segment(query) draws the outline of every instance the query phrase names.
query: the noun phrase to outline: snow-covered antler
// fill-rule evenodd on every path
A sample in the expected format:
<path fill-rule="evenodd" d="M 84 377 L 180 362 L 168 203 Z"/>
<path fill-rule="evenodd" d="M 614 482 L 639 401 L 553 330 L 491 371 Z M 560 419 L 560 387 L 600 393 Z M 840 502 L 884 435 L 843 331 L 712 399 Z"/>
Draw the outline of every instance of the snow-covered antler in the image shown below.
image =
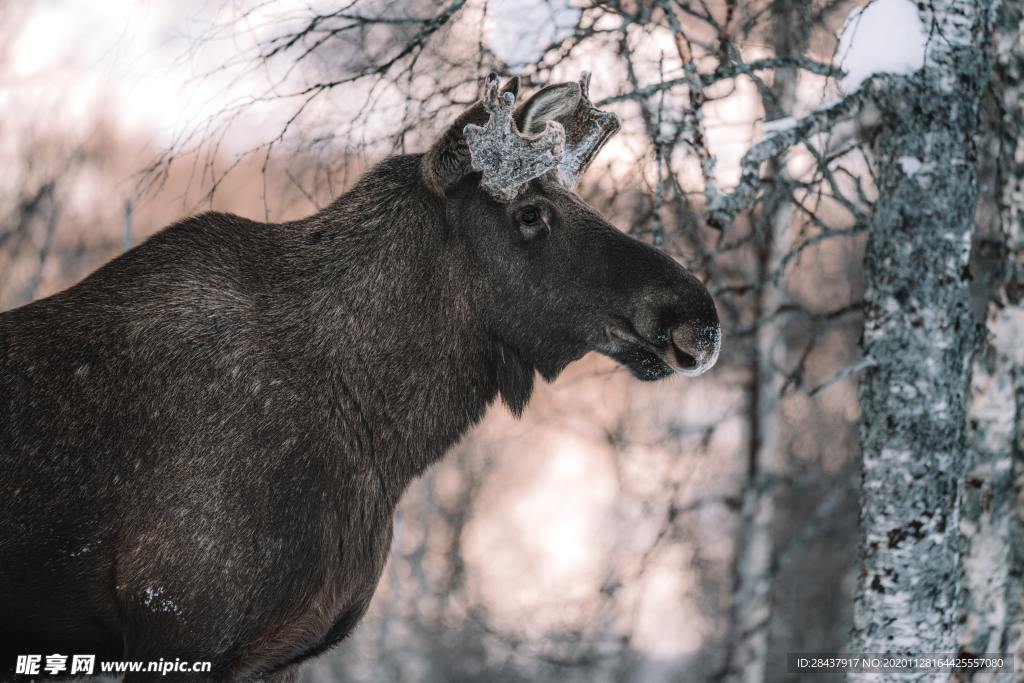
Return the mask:
<path fill-rule="evenodd" d="M 510 92 L 500 93 L 498 76 L 492 73 L 485 78 L 483 103 L 490 116 L 488 123 L 483 127 L 468 123 L 463 130 L 470 152 L 472 167 L 483 174 L 481 186 L 499 201 L 510 202 L 516 197 L 522 185 L 557 168 L 564 150 L 565 134 L 561 123 L 550 121 L 538 136 L 530 138 L 520 134 L 513 119 L 515 96 Z"/>
<path fill-rule="evenodd" d="M 597 109 L 589 99 L 590 72 L 583 71 L 579 82 L 582 94 L 578 105 L 565 122 L 566 138 L 565 151 L 557 167 L 556 174 L 559 182 L 568 189 L 574 189 L 580 177 L 609 138 L 619 130 L 620 124 L 616 114 Z"/>

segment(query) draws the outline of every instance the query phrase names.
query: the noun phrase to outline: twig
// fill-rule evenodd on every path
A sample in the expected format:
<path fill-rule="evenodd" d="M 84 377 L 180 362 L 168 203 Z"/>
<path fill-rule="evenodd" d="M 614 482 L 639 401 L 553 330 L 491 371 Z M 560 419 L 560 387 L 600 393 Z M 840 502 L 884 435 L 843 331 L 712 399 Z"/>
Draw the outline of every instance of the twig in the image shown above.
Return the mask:
<path fill-rule="evenodd" d="M 824 382 L 808 392 L 809 397 L 814 397 L 836 383 L 863 369 L 877 366 L 878 364 L 876 360 L 868 356 L 866 356 L 836 373 Z"/>

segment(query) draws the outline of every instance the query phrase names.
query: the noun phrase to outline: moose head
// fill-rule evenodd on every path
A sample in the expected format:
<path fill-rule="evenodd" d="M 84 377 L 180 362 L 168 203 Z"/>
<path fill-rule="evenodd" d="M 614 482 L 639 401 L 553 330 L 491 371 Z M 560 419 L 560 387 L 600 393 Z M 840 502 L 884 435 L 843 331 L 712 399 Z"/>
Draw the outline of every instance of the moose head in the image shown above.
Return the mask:
<path fill-rule="evenodd" d="M 448 224 L 467 242 L 484 285 L 479 292 L 489 333 L 521 354 L 548 379 L 588 351 L 599 351 L 624 365 L 640 380 L 655 380 L 677 373 L 693 378 L 714 366 L 720 350 L 720 327 L 714 303 L 705 286 L 664 253 L 617 230 L 573 191 L 581 175 L 620 124 L 614 114 L 598 110 L 589 99 L 589 75 L 585 71 L 580 81 L 548 85 L 517 107 L 518 78 L 511 79 L 502 89 L 495 73 L 485 78 L 483 99 L 460 116 L 423 158 L 427 184 L 445 199 Z"/>

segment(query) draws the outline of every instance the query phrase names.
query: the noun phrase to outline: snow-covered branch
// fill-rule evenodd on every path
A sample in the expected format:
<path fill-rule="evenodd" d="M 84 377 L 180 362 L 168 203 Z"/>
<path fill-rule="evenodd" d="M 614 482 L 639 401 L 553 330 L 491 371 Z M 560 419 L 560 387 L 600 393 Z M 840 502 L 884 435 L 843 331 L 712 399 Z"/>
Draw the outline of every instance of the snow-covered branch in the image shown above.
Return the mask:
<path fill-rule="evenodd" d="M 714 183 L 705 188 L 708 203 L 709 223 L 718 227 L 727 227 L 739 213 L 751 207 L 761 188 L 761 169 L 763 164 L 770 160 L 780 158 L 795 146 L 808 140 L 814 135 L 831 130 L 839 123 L 857 115 L 872 89 L 865 87 L 833 104 L 819 109 L 794 122 L 789 127 L 779 128 L 765 139 L 751 147 L 741 160 L 741 171 L 739 183 L 730 193 L 724 195 Z"/>

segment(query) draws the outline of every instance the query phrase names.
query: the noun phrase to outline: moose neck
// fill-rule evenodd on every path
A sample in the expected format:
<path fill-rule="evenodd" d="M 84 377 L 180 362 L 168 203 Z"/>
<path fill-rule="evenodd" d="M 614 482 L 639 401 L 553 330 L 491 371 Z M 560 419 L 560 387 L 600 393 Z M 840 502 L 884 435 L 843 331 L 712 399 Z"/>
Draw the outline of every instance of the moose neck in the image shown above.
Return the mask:
<path fill-rule="evenodd" d="M 279 331 L 289 337 L 288 348 L 302 348 L 300 373 L 320 392 L 324 414 L 348 435 L 355 453 L 340 454 L 374 468 L 388 494 L 396 498 L 414 477 L 444 454 L 482 415 L 499 390 L 510 405 L 521 410 L 529 395 L 534 371 L 515 352 L 494 340 L 480 323 L 471 266 L 461 243 L 445 224 L 443 202 L 421 185 L 418 156 L 392 157 L 369 172 L 355 187 L 317 215 L 300 222 L 304 244 L 297 249 L 295 291 L 287 295 L 303 299 L 302 323 Z M 285 320 L 300 320 L 292 311 Z"/>

